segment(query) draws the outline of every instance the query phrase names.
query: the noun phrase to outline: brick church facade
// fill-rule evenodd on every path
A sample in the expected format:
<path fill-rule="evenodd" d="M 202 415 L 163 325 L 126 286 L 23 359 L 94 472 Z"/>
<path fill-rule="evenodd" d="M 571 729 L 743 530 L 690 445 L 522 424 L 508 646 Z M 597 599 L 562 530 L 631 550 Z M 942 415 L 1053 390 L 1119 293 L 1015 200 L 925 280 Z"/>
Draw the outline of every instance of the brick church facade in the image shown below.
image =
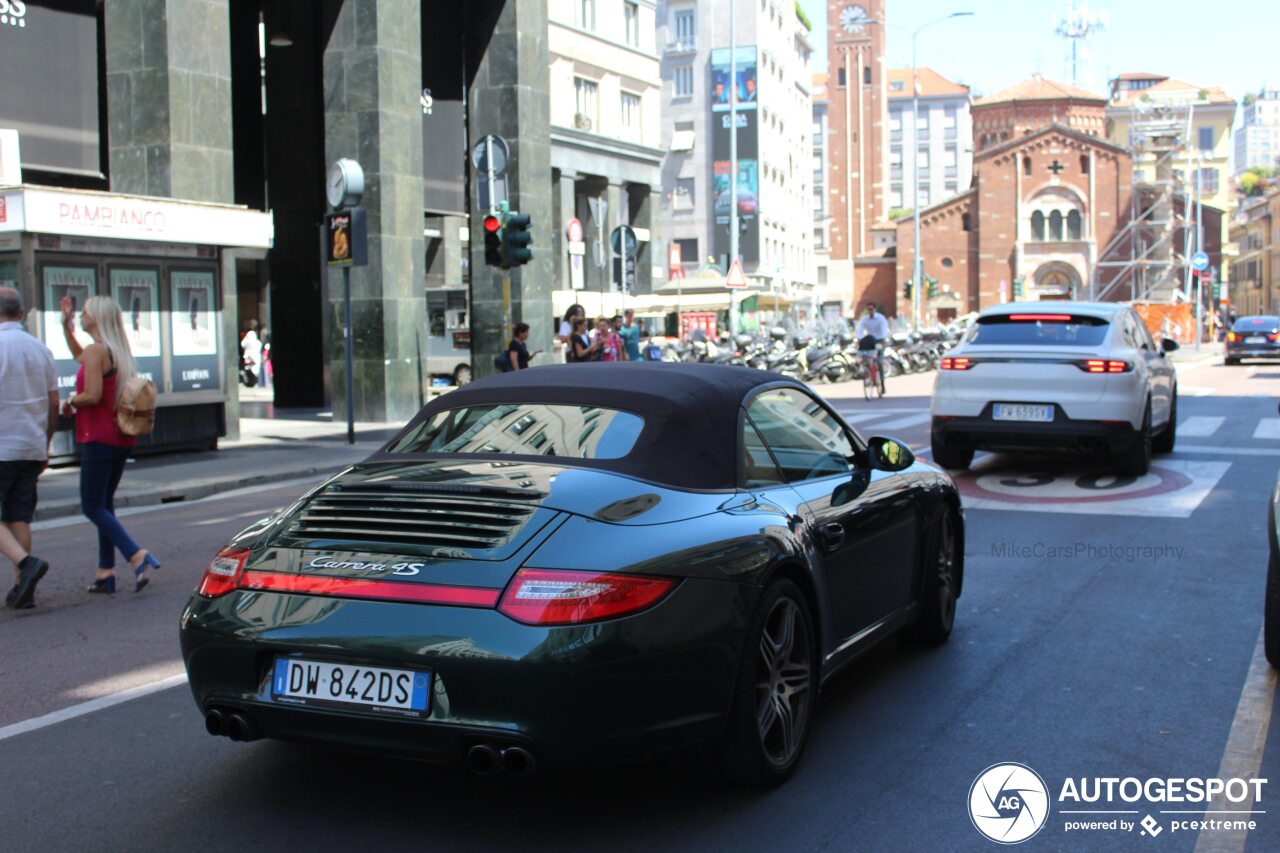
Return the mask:
<path fill-rule="evenodd" d="M 1100 254 L 1130 219 L 1133 164 L 1129 151 L 1103 138 L 1103 98 L 1037 77 L 976 103 L 974 110 L 974 174 L 970 190 L 920 211 L 925 276 L 938 282 L 921 294 L 925 324 L 1014 300 L 1089 298 L 1090 280 Z M 913 259 L 913 221 L 911 216 L 896 222 L 895 302 L 898 315 L 911 315 L 901 285 L 911 279 Z M 878 282 L 858 300 L 884 298 L 884 282 Z"/>

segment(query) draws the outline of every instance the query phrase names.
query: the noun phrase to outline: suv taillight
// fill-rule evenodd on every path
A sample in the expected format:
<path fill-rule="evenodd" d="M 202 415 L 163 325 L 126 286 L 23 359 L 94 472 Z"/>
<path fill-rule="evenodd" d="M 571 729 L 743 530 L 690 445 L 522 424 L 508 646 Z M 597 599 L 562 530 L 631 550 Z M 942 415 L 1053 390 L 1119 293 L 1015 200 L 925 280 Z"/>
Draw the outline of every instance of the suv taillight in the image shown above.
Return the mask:
<path fill-rule="evenodd" d="M 520 569 L 509 584 L 498 605 L 498 611 L 519 622 L 544 626 L 579 624 L 629 615 L 656 604 L 676 586 L 677 582 L 671 579 L 609 573 L 532 569 Z"/>
<path fill-rule="evenodd" d="M 1091 359 L 1077 362 L 1077 367 L 1086 372 L 1091 373 L 1122 373 L 1132 371 L 1132 364 L 1126 361 L 1116 360 Z"/>
<path fill-rule="evenodd" d="M 959 357 L 945 357 L 941 359 L 940 366 L 942 370 L 966 370 L 970 369 L 974 366 L 975 362 L 969 358 Z"/>
<path fill-rule="evenodd" d="M 1227 342 L 1236 342 L 1240 340 L 1241 336 L 1235 332 L 1227 332 Z"/>
<path fill-rule="evenodd" d="M 251 553 L 249 550 L 240 548 L 227 548 L 220 551 L 207 568 L 196 590 L 199 595 L 208 598 L 219 597 L 235 590 Z"/>

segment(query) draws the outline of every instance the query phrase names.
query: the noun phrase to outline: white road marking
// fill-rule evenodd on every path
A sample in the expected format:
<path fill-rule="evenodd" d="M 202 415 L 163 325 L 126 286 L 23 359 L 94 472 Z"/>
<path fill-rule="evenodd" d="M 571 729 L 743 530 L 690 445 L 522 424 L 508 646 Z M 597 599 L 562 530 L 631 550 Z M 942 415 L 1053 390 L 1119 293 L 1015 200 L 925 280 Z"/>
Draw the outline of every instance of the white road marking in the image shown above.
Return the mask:
<path fill-rule="evenodd" d="M 1268 663 L 1265 657 L 1263 634 L 1260 632 L 1227 741 L 1217 778 L 1255 778 L 1259 776 L 1273 709 L 1273 699 L 1276 688 L 1276 672 Z M 1242 853 L 1246 845 L 1248 831 L 1210 831 L 1206 829 L 1200 832 L 1194 853 Z"/>
<path fill-rule="evenodd" d="M 1217 485 L 1232 463 L 1228 462 L 1165 459 L 1152 466 L 1151 473 L 1137 481 L 1116 490 L 1116 499 L 1095 500 L 1106 494 L 1107 480 L 1099 480 L 1091 490 L 1076 485 L 1076 472 L 1056 474 L 1044 485 L 1015 486 L 1003 484 L 1002 479 L 1022 479 L 1035 472 L 1033 468 L 1014 469 L 985 472 L 978 467 L 970 478 L 962 478 L 959 483 L 965 508 L 1093 515 L 1188 518 Z M 1159 484 L 1161 469 L 1178 474 L 1190 481 L 1186 486 L 1155 494 L 1141 495 L 1142 490 Z M 1139 494 L 1127 499 L 1125 494 Z"/>
<path fill-rule="evenodd" d="M 187 677 L 184 673 L 140 685 L 92 700 L 67 707 L 53 712 L 0 728 L 0 741 L 42 729 L 50 726 L 181 685 L 187 683 Z"/>
<path fill-rule="evenodd" d="M 240 489 L 217 493 L 193 500 L 123 508 L 114 512 L 118 518 L 142 514 L 246 496 L 256 493 L 294 486 L 303 486 L 327 479 L 329 475 L 317 475 L 252 486 Z M 33 531 L 54 529 L 81 524 L 90 524 L 84 516 L 76 515 L 36 522 L 31 525 Z M 256 515 L 261 514 L 254 512 L 247 515 Z"/>
<path fill-rule="evenodd" d="M 1178 394 L 1184 396 L 1200 397 L 1214 395 L 1217 389 L 1211 386 L 1194 386 L 1178 385 Z"/>
<path fill-rule="evenodd" d="M 1280 439 L 1280 418 L 1261 418 L 1253 435 L 1254 439 L 1276 440 Z"/>
<path fill-rule="evenodd" d="M 931 413 L 925 412 L 875 424 L 875 429 L 888 431 L 889 430 L 904 429 L 924 423 L 928 423 L 931 419 Z"/>
<path fill-rule="evenodd" d="M 1258 456 L 1280 456 L 1280 449 L 1264 448 L 1222 447 L 1207 445 L 1186 445 L 1179 442 L 1175 449 L 1176 453 L 1222 454 L 1231 455 Z"/>
<path fill-rule="evenodd" d="M 1208 437 L 1213 435 L 1222 425 L 1225 421 L 1225 417 L 1197 416 L 1184 418 L 1177 426 L 1177 437 Z"/>

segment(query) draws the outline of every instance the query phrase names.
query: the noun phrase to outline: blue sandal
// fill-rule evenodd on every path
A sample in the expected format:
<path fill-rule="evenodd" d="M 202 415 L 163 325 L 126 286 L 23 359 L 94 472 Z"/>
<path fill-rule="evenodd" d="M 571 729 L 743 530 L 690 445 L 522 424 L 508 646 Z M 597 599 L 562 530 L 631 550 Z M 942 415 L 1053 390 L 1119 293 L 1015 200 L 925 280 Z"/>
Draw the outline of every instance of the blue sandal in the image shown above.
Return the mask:
<path fill-rule="evenodd" d="M 106 594 L 110 595 L 115 593 L 115 575 L 110 575 L 105 577 L 95 579 L 86 589 L 87 592 L 95 594 Z"/>
<path fill-rule="evenodd" d="M 136 579 L 135 586 L 135 593 L 139 592 L 149 584 L 150 577 L 143 577 L 143 573 L 147 571 L 148 567 L 153 570 L 161 569 L 161 565 L 154 555 L 148 552 L 141 563 L 134 570 Z"/>

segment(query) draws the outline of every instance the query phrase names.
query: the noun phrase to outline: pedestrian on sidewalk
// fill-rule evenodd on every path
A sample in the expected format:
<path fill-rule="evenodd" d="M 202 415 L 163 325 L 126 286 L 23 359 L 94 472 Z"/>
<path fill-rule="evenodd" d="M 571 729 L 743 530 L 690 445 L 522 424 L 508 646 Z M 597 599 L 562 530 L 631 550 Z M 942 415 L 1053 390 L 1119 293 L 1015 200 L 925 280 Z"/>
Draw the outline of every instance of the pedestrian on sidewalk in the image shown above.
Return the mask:
<path fill-rule="evenodd" d="M 114 496 L 136 438 L 124 435 L 117 427 L 115 417 L 119 390 L 137 373 L 136 364 L 125 337 L 120 306 L 108 296 L 94 296 L 87 300 L 81 313 L 81 326 L 94 340 L 88 347 L 82 347 L 75 336 L 71 301 L 65 297 L 62 301 L 63 333 L 70 351 L 80 364 L 73 396 L 63 404 L 63 415 L 75 417 L 76 440 L 81 446 L 80 485 L 82 512 L 98 529 L 99 558 L 97 572 L 88 592 L 111 594 L 115 592 L 114 552 L 117 548 L 128 561 L 135 575 L 135 592 L 141 591 L 151 580 L 151 572 L 161 565 L 149 551 L 141 547 L 130 537 L 114 514 Z"/>
<path fill-rule="evenodd" d="M 635 313 L 633 309 L 627 309 L 624 313 L 625 319 L 618 330 L 618 334 L 624 344 L 627 360 L 632 361 L 641 361 L 640 344 L 641 330 L 635 321 Z"/>
<path fill-rule="evenodd" d="M 587 319 L 583 316 L 575 316 L 572 321 L 567 357 L 568 363 L 581 363 L 601 360 L 602 343 L 589 339 L 587 332 Z"/>
<path fill-rule="evenodd" d="M 37 501 L 37 479 L 47 466 L 49 445 L 56 427 L 59 395 L 53 357 L 48 348 L 23 329 L 24 308 L 18 291 L 10 287 L 0 287 L 0 424 L 4 425 L 0 432 L 0 552 L 15 565 L 15 584 L 6 597 L 6 605 L 20 610 L 34 606 L 35 587 L 50 567 L 47 562 L 31 554 L 32 540 L 30 527 Z"/>
<path fill-rule="evenodd" d="M 527 342 L 530 332 L 530 325 L 521 321 L 513 327 L 513 337 L 507 347 L 508 362 L 510 371 L 528 370 L 531 357 L 527 348 Z"/>

